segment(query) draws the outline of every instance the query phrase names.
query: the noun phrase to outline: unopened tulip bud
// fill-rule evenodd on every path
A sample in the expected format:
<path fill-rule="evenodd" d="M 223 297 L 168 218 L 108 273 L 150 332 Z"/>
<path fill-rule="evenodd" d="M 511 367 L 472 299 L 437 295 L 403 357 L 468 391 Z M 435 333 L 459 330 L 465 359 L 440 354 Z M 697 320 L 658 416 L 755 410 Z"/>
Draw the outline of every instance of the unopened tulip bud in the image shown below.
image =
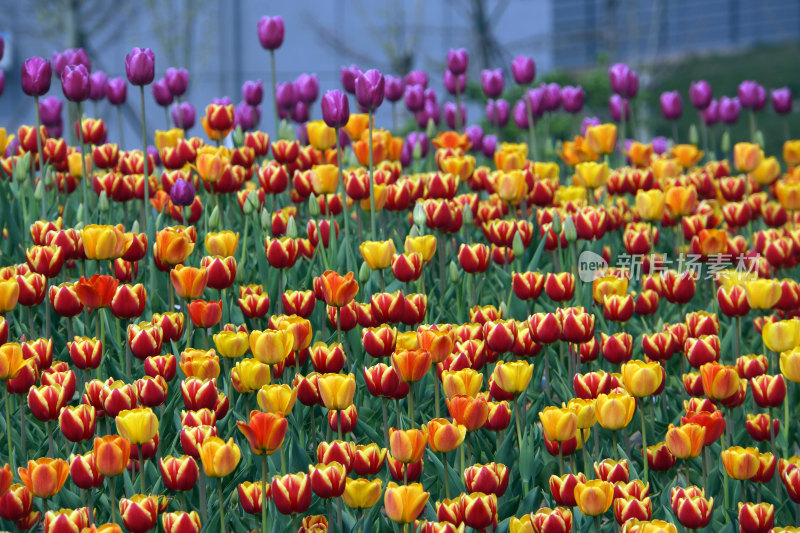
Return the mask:
<path fill-rule="evenodd" d="M 366 262 L 363 262 L 359 270 L 359 281 L 362 285 L 368 282 L 370 278 L 371 274 L 371 270 Z"/>
<path fill-rule="evenodd" d="M 449 279 L 452 284 L 458 283 L 459 278 L 459 270 L 454 261 L 449 262 Z"/>
<path fill-rule="evenodd" d="M 262 208 L 260 214 L 260 222 L 262 231 L 266 232 L 271 229 L 272 218 L 266 208 Z"/>
<path fill-rule="evenodd" d="M 728 131 L 726 130 L 723 134 L 721 139 L 720 146 L 723 153 L 726 153 L 730 151 L 731 144 L 730 135 Z"/>
<path fill-rule="evenodd" d="M 242 146 L 244 143 L 244 137 L 241 125 L 237 125 L 237 126 L 233 133 L 233 140 L 234 146 Z"/>
<path fill-rule="evenodd" d="M 699 144 L 699 138 L 697 129 L 695 124 L 690 125 L 689 136 L 689 140 L 690 144 L 695 145 Z"/>
<path fill-rule="evenodd" d="M 107 212 L 109 209 L 109 203 L 107 194 L 105 190 L 102 190 L 98 202 L 98 207 L 101 212 Z"/>
<path fill-rule="evenodd" d="M 754 142 L 759 146 L 763 147 L 764 145 L 764 138 L 763 134 L 761 130 L 757 130 L 755 134 Z"/>
<path fill-rule="evenodd" d="M 514 235 L 512 242 L 512 250 L 515 256 L 520 257 L 524 252 L 524 244 L 521 237 L 517 231 Z"/>
<path fill-rule="evenodd" d="M 311 193 L 308 200 L 308 208 L 310 216 L 315 217 L 319 216 L 320 212 L 320 208 L 318 200 L 315 194 Z"/>
<path fill-rule="evenodd" d="M 296 222 L 294 216 L 290 216 L 287 223 L 286 236 L 292 239 L 296 239 L 298 231 Z"/>
<path fill-rule="evenodd" d="M 554 216 L 551 225 L 551 229 L 556 235 L 560 234 L 560 233 L 562 229 L 562 224 L 560 216 Z"/>
<path fill-rule="evenodd" d="M 462 212 L 463 225 L 467 226 L 473 224 L 473 216 L 472 211 L 469 205 L 464 205 Z"/>
<path fill-rule="evenodd" d="M 136 234 L 140 233 L 139 228 L 139 224 L 138 220 L 135 220 L 132 225 L 131 228 L 131 232 L 132 234 Z"/>
<path fill-rule="evenodd" d="M 577 233 L 575 225 L 573 221 L 572 217 L 568 217 L 564 223 L 564 234 L 567 242 L 572 243 L 577 240 Z"/>
<path fill-rule="evenodd" d="M 221 229 L 221 221 L 220 216 L 221 218 L 220 212 L 218 206 L 215 206 L 208 220 L 208 225 L 209 229 L 213 231 L 217 231 Z"/>
<path fill-rule="evenodd" d="M 426 216 L 425 211 L 421 203 L 417 203 L 414 208 L 413 213 L 413 218 L 415 225 L 421 228 L 425 226 L 426 220 Z"/>
<path fill-rule="evenodd" d="M 426 135 L 428 139 L 432 139 L 436 137 L 436 125 L 432 118 L 429 118 L 426 127 Z"/>
<path fill-rule="evenodd" d="M 412 151 L 412 156 L 414 160 L 419 160 L 422 156 L 422 144 L 420 143 L 414 143 L 414 145 Z"/>
<path fill-rule="evenodd" d="M 245 199 L 245 202 L 242 209 L 245 215 L 249 215 L 253 213 L 257 208 L 258 210 L 259 202 L 258 194 L 255 190 L 248 193 Z"/>

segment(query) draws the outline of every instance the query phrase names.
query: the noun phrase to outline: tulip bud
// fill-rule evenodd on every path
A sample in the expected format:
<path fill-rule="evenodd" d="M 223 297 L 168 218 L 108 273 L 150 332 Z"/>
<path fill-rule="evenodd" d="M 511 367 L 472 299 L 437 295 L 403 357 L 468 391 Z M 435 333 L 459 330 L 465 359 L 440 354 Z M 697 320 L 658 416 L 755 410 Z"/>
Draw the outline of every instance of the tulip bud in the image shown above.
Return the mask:
<path fill-rule="evenodd" d="M 413 213 L 413 218 L 415 225 L 421 228 L 425 226 L 426 220 L 426 215 L 422 203 L 417 203 L 414 208 Z"/>
<path fill-rule="evenodd" d="M 417 160 L 421 159 L 422 155 L 422 143 L 414 143 L 414 145 L 412 151 L 412 156 L 413 160 Z"/>
<path fill-rule="evenodd" d="M 409 232 L 409 237 L 411 238 L 415 238 L 420 236 L 421 234 L 420 229 L 415 223 L 411 228 Z"/>
<path fill-rule="evenodd" d="M 43 193 L 44 185 L 43 180 L 40 180 L 37 185 L 34 192 L 34 198 L 38 200 L 41 200 Z"/>
<path fill-rule="evenodd" d="M 690 144 L 695 145 L 699 144 L 699 137 L 697 129 L 695 124 L 690 125 L 689 136 L 689 140 Z"/>
<path fill-rule="evenodd" d="M 31 152 L 26 152 L 24 156 L 18 160 L 17 164 L 14 169 L 13 175 L 13 179 L 21 184 L 25 182 L 29 175 L 30 166 Z"/>
<path fill-rule="evenodd" d="M 561 233 L 562 228 L 562 224 L 560 216 L 554 216 L 551 225 L 551 230 L 557 235 Z"/>
<path fill-rule="evenodd" d="M 512 250 L 515 256 L 519 257 L 523 254 L 525 249 L 522 240 L 521 236 L 517 231 L 514 235 L 512 242 Z"/>
<path fill-rule="evenodd" d="M 102 190 L 98 202 L 98 207 L 101 212 L 107 212 L 109 209 L 109 202 L 107 194 L 105 190 Z"/>
<path fill-rule="evenodd" d="M 221 227 L 221 218 L 220 212 L 218 206 L 215 206 L 208 220 L 208 226 L 210 230 L 214 231 L 218 231 Z"/>
<path fill-rule="evenodd" d="M 729 131 L 726 130 L 723 134 L 721 139 L 720 146 L 723 153 L 729 152 L 731 147 L 731 143 Z"/>
<path fill-rule="evenodd" d="M 426 135 L 428 139 L 432 139 L 436 137 L 436 125 L 432 118 L 429 118 L 426 127 Z"/>
<path fill-rule="evenodd" d="M 315 194 L 311 193 L 308 200 L 308 207 L 309 213 L 311 217 L 317 217 L 320 213 L 320 209 L 319 202 Z"/>
<path fill-rule="evenodd" d="M 359 270 L 359 281 L 362 285 L 368 282 L 370 278 L 371 274 L 371 270 L 366 262 L 363 262 Z"/>
<path fill-rule="evenodd" d="M 131 227 L 131 233 L 136 234 L 140 233 L 139 228 L 139 224 L 138 220 L 134 220 L 134 221 Z"/>
<path fill-rule="evenodd" d="M 577 240 L 577 231 L 572 217 L 568 217 L 564 223 L 564 232 L 565 238 L 567 242 L 572 243 Z M 554 220 L 559 217 L 555 217 Z"/>
<path fill-rule="evenodd" d="M 271 224 L 272 218 L 266 208 L 262 208 L 260 214 L 260 221 L 262 232 L 266 232 L 271 229 Z"/>
<path fill-rule="evenodd" d="M 232 139 L 234 146 L 238 147 L 244 145 L 244 135 L 242 130 L 241 125 L 237 125 L 236 129 L 234 130 Z"/>
<path fill-rule="evenodd" d="M 761 130 L 757 130 L 755 134 L 754 141 L 755 144 L 762 147 L 764 146 L 764 138 L 763 134 Z"/>
<path fill-rule="evenodd" d="M 287 223 L 286 236 L 292 239 L 296 239 L 298 231 L 296 222 L 294 216 L 290 216 Z"/>
<path fill-rule="evenodd" d="M 251 191 L 246 196 L 244 204 L 242 208 L 245 215 L 250 215 L 257 209 L 259 205 L 259 200 L 257 191 Z"/>
<path fill-rule="evenodd" d="M 464 205 L 462 212 L 463 225 L 471 225 L 473 222 L 473 216 L 472 211 L 469 205 Z"/>
<path fill-rule="evenodd" d="M 459 270 L 454 261 L 449 262 L 449 279 L 452 284 L 458 283 L 459 278 Z"/>

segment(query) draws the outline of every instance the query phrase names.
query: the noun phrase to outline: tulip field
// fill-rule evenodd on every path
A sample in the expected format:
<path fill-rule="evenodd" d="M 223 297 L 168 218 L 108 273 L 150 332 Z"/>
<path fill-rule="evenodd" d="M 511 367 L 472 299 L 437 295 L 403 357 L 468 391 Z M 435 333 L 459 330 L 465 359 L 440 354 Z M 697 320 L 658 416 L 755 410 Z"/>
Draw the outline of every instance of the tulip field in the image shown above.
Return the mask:
<path fill-rule="evenodd" d="M 470 57 L 463 48 L 448 51 L 444 73 L 413 71 L 401 78 L 354 66 L 341 69 L 341 87 L 320 88 L 315 74 L 279 82 L 272 66 L 286 35 L 281 17 L 263 17 L 256 27 L 270 83 L 246 82 L 240 105 L 223 98 L 207 104 L 195 128 L 195 108 L 185 99 L 189 72 L 163 66 L 149 48 L 135 48 L 123 59 L 126 78 L 107 79 L 80 49 L 24 61 L 20 78 L 37 123 L 0 131 L 0 381 L 0 467 L 0 530 L 60 532 L 301 532 L 720 533 L 800 532 L 800 228 L 800 141 L 787 138 L 776 154 L 767 152 L 757 123 L 760 113 L 791 114 L 789 89 L 766 90 L 754 81 L 742 81 L 736 96 L 716 98 L 705 80 L 685 88 L 699 120 L 688 144 L 665 138 L 634 138 L 638 74 L 624 63 L 609 68 L 612 123 L 582 116 L 584 89 L 536 83 L 535 62 L 524 56 L 479 76 L 488 125 L 467 124 L 465 106 Z M 141 138 L 114 143 L 117 116 L 92 116 L 89 100 L 141 105 Z M 716 121 L 733 122 L 747 113 L 752 135 L 738 140 L 709 129 Z M 574 136 L 555 139 L 546 126 L 556 113 L 578 114 Z M 169 113 L 175 128 L 159 131 L 143 105 L 151 96 Z M 660 111 L 670 121 L 684 112 L 680 92 L 662 94 Z M 378 110 L 389 104 L 405 114 L 409 124 L 384 123 Z M 259 124 L 261 104 L 274 107 L 275 123 Z M 443 75 L 445 91 L 437 96 L 428 79 Z M 512 105 L 502 97 L 514 91 L 523 95 Z"/>

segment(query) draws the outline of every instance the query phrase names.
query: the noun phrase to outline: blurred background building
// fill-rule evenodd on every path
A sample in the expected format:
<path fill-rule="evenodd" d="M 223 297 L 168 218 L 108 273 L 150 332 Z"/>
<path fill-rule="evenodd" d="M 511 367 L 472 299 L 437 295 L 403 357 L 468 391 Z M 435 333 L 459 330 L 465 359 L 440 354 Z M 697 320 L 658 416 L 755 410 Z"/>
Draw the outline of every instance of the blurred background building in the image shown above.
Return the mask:
<path fill-rule="evenodd" d="M 417 68 L 430 72 L 432 86 L 440 90 L 445 55 L 449 48 L 464 47 L 470 52 L 470 81 L 477 82 L 482 68 L 507 67 L 517 54 L 531 55 L 537 63 L 537 79 L 552 79 L 564 83 L 583 83 L 589 112 L 602 115 L 608 98 L 606 71 L 611 62 L 628 61 L 640 72 L 643 100 L 656 98 L 661 90 L 680 89 L 688 110 L 688 75 L 714 77 L 713 64 L 727 65 L 718 55 L 701 64 L 696 59 L 718 53 L 727 58 L 757 46 L 768 52 L 754 60 L 754 71 L 737 59 L 728 80 L 713 84 L 715 95 L 734 94 L 738 81 L 772 73 L 781 85 L 790 85 L 797 96 L 799 88 L 795 68 L 800 57 L 800 2 L 793 0 L 343 0 L 276 2 L 241 0 L 0 0 L 0 29 L 7 45 L 1 67 L 5 72 L 6 86 L 0 100 L 4 126 L 11 128 L 33 121 L 33 104 L 20 90 L 20 64 L 32 54 L 47 57 L 64 48 L 84 47 L 92 62 L 92 70 L 103 70 L 110 76 L 124 76 L 124 55 L 135 46 L 150 47 L 155 51 L 157 78 L 170 66 L 188 68 L 190 75 L 188 97 L 200 114 L 212 98 L 228 95 L 234 103 L 240 102 L 242 82 L 259 78 L 265 81 L 265 100 L 261 107 L 261 127 L 269 129 L 272 119 L 268 53 L 260 47 L 255 26 L 262 15 L 281 15 L 287 24 L 284 45 L 277 53 L 277 81 L 292 81 L 302 72 L 317 73 L 321 91 L 339 87 L 340 66 L 353 64 L 398 75 Z M 139 91 L 129 87 L 124 123 L 131 140 L 138 130 Z M 149 127 L 165 128 L 165 112 L 157 106 L 148 86 L 146 94 Z M 477 99 L 470 107 L 469 123 L 483 120 L 482 107 Z M 97 114 L 115 123 L 106 101 L 98 104 Z M 49 94 L 62 97 L 60 83 L 55 79 Z M 116 140 L 116 123 L 109 124 L 110 140 Z M 690 67 L 702 64 L 705 70 L 696 74 Z M 320 115 L 318 103 L 311 110 L 312 118 Z M 379 120 L 390 119 L 385 105 Z M 508 75 L 505 88 L 514 84 Z M 95 114 L 91 104 L 86 111 Z"/>

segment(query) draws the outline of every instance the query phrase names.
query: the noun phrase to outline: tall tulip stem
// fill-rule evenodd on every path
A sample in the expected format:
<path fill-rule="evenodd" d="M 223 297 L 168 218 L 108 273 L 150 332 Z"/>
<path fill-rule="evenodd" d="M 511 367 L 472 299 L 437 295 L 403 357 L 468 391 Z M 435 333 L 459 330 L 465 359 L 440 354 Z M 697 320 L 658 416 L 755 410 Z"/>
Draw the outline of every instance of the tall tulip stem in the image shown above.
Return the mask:
<path fill-rule="evenodd" d="M 142 495 L 147 493 L 146 489 L 145 468 L 146 464 L 146 460 L 144 456 L 144 445 L 139 445 L 139 450 L 140 457 L 139 461 L 140 471 L 140 480 Z"/>
<path fill-rule="evenodd" d="M 141 230 L 147 232 L 147 204 L 149 200 L 149 183 L 148 160 L 146 133 L 145 102 L 145 95 L 144 86 L 141 84 L 140 89 L 142 127 L 142 150 L 144 178 L 144 194 L 142 202 L 141 217 Z"/>
<path fill-rule="evenodd" d="M 77 104 L 78 112 L 78 125 L 81 147 L 81 163 L 83 179 L 81 180 L 82 196 L 83 205 L 82 206 L 82 221 L 84 225 L 89 224 L 88 213 L 88 190 L 89 184 L 88 182 L 90 178 L 86 163 L 87 147 L 85 142 L 85 138 L 82 126 L 82 118 L 83 110 L 82 105 L 79 101 Z"/>
<path fill-rule="evenodd" d="M 40 118 L 39 101 L 38 96 L 34 96 L 35 111 L 36 131 L 35 129 L 40 165 L 40 179 L 43 184 L 41 202 L 41 215 L 42 219 L 46 219 L 47 203 L 46 194 L 45 171 L 45 162 L 44 162 L 40 130 Z M 35 169 L 35 164 L 33 161 L 30 166 Z"/>
<path fill-rule="evenodd" d="M 218 491 L 219 506 L 220 518 L 220 532 L 225 533 L 225 521 L 224 502 L 222 484 L 222 477 L 217 477 Z M 262 507 L 264 499 L 262 494 Z"/>
<path fill-rule="evenodd" d="M 442 462 L 444 470 L 444 479 L 445 495 L 447 499 L 450 499 L 450 494 L 449 479 L 447 459 L 446 452 L 442 452 Z"/>
<path fill-rule="evenodd" d="M 116 513 L 117 503 L 115 493 L 115 480 L 113 477 L 109 477 L 110 496 L 110 500 L 111 522 L 116 524 Z"/>
<path fill-rule="evenodd" d="M 3 389 L 5 392 L 5 414 L 6 432 L 9 460 L 12 473 L 16 472 L 15 461 L 12 445 L 12 440 L 10 426 L 10 409 L 11 395 L 7 390 L 7 382 L 3 384 Z"/>
<path fill-rule="evenodd" d="M 375 203 L 374 182 L 373 159 L 373 113 L 371 108 L 368 113 L 368 136 L 369 134 L 368 143 L 369 155 L 368 159 L 369 167 L 369 181 L 370 203 L 370 223 L 371 227 L 370 240 L 376 240 L 376 222 Z"/>
<path fill-rule="evenodd" d="M 641 427 L 642 441 L 642 454 L 644 474 L 644 482 L 646 487 L 649 482 L 649 467 L 647 457 L 647 441 L 645 420 L 644 411 L 644 403 L 640 401 L 639 410 Z"/>
<path fill-rule="evenodd" d="M 275 62 L 275 55 L 274 50 L 270 50 L 271 85 L 272 85 L 273 96 L 274 112 L 274 133 L 277 141 L 278 136 L 279 118 L 277 98 L 276 73 Z"/>
<path fill-rule="evenodd" d="M 261 488 L 261 499 L 262 503 L 261 516 L 261 533 L 267 533 L 267 506 L 268 500 L 263 496 L 266 494 L 267 488 L 266 489 L 268 474 L 268 458 L 266 453 L 262 453 L 261 459 L 262 465 Z"/>
<path fill-rule="evenodd" d="M 411 427 L 412 429 L 414 426 L 414 391 L 413 382 L 411 382 L 409 387 L 408 400 L 408 410 Z"/>

